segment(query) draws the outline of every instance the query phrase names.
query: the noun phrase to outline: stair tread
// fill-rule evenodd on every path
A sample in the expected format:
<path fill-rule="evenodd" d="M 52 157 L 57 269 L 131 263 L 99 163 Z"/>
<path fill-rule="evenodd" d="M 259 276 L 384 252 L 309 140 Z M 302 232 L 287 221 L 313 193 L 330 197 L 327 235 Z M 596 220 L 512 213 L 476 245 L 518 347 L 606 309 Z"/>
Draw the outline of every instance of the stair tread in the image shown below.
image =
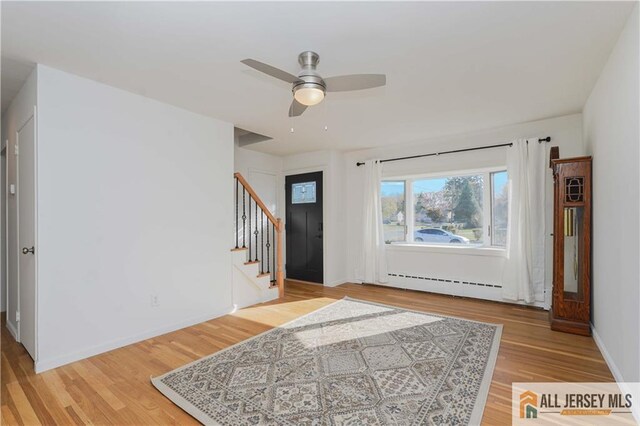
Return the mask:
<path fill-rule="evenodd" d="M 252 261 L 248 261 L 244 263 L 245 265 L 256 264 L 260 262 L 255 260 L 254 260 Z"/>
<path fill-rule="evenodd" d="M 265 276 L 269 276 L 272 274 L 269 272 L 263 272 L 265 273 L 258 274 L 257 277 L 260 278 Z"/>
<path fill-rule="evenodd" d="M 232 251 L 244 251 L 249 249 L 246 247 L 238 247 L 240 248 L 234 248 L 230 250 Z"/>

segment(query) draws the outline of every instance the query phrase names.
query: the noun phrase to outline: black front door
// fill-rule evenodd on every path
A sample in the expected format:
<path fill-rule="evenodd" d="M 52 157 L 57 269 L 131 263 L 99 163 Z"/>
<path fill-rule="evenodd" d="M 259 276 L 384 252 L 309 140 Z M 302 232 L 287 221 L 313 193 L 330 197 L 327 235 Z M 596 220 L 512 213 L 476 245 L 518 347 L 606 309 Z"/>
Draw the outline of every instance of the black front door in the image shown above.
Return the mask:
<path fill-rule="evenodd" d="M 286 268 L 287 278 L 319 283 L 323 283 L 323 201 L 322 172 L 315 172 L 286 177 Z"/>

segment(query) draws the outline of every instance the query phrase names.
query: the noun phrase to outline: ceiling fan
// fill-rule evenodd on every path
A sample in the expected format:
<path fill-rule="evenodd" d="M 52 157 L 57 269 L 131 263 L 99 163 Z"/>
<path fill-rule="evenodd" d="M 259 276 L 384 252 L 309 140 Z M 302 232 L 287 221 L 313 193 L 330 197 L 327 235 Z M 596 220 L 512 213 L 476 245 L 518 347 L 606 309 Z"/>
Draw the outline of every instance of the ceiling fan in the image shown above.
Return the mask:
<path fill-rule="evenodd" d="M 306 51 L 299 54 L 298 59 L 302 69 L 297 76 L 253 59 L 246 59 L 241 62 L 263 73 L 292 84 L 293 101 L 289 109 L 289 117 L 300 116 L 308 107 L 320 103 L 324 98 L 326 92 L 336 92 L 360 90 L 384 86 L 386 82 L 386 76 L 382 74 L 356 74 L 331 77 L 323 79 L 316 70 L 319 60 L 319 55 L 311 51 Z"/>

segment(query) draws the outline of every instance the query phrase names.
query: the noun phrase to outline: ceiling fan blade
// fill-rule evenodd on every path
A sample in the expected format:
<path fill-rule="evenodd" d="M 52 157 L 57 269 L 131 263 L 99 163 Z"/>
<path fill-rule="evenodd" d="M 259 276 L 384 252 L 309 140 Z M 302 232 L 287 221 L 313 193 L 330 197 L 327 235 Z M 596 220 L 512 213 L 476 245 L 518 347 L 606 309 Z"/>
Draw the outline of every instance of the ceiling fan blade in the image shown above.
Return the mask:
<path fill-rule="evenodd" d="M 245 59 L 241 61 L 241 62 L 261 72 L 271 76 L 289 83 L 293 83 L 299 80 L 298 77 L 280 69 L 258 61 L 253 59 Z"/>
<path fill-rule="evenodd" d="M 289 117 L 296 117 L 301 115 L 307 108 L 307 106 L 300 103 L 297 100 L 293 99 L 289 111 Z"/>
<path fill-rule="evenodd" d="M 386 83 L 386 75 L 382 74 L 356 74 L 352 75 L 348 75 L 332 77 L 324 79 L 327 92 L 335 92 L 348 91 L 361 90 L 384 86 Z"/>

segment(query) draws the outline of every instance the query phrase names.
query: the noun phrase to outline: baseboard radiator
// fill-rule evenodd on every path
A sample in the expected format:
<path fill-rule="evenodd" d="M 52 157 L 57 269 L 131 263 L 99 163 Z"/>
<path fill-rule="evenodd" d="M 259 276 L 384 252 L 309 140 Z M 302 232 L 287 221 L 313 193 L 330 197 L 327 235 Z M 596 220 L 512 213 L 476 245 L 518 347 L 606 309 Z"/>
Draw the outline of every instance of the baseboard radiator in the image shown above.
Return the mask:
<path fill-rule="evenodd" d="M 497 288 L 501 289 L 503 287 L 501 285 L 497 284 L 484 283 L 468 281 L 449 279 L 421 276 L 408 274 L 392 273 L 387 274 L 391 277 L 396 277 L 412 279 L 433 281 L 434 282 L 440 282 L 447 283 L 468 285 L 475 286 L 493 288 Z"/>
<path fill-rule="evenodd" d="M 389 276 L 388 283 L 382 284 L 386 286 L 404 289 L 455 296 L 497 301 L 503 301 L 502 294 L 502 283 L 473 281 L 455 278 L 445 278 L 434 276 L 419 275 L 410 273 L 393 272 L 388 274 Z"/>

